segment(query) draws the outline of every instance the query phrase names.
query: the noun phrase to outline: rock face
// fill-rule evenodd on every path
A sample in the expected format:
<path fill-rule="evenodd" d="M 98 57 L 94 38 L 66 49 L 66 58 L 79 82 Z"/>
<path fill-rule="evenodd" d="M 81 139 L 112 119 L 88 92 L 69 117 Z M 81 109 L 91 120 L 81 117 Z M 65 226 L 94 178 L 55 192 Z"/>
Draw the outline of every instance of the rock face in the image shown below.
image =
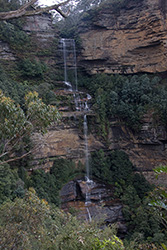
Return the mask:
<path fill-rule="evenodd" d="M 136 168 L 136 171 L 142 172 L 148 181 L 155 184 L 161 184 L 167 186 L 167 175 L 160 175 L 157 180 L 152 169 L 160 165 L 167 165 L 167 135 L 164 127 L 159 127 L 155 128 L 152 124 L 152 119 L 146 115 L 143 121 L 143 125 L 141 131 L 135 135 L 116 120 L 111 121 L 110 131 L 108 137 L 108 144 L 106 147 L 106 142 L 98 135 L 97 130 L 98 125 L 94 114 L 88 112 L 87 116 L 88 124 L 88 146 L 89 152 L 96 151 L 101 149 L 106 150 L 121 150 L 125 151 Z M 77 112 L 64 112 L 62 121 L 60 125 L 56 125 L 51 128 L 48 133 L 43 136 L 36 134 L 33 139 L 38 149 L 34 153 L 34 168 L 45 167 L 43 168 L 49 169 L 53 164 L 55 158 L 60 157 L 72 160 L 77 163 L 80 161 L 85 165 L 85 143 L 83 131 L 83 113 Z"/>
<path fill-rule="evenodd" d="M 28 52 L 30 56 L 31 52 L 34 55 L 38 58 L 42 57 L 42 60 L 46 61 L 49 64 L 53 64 L 53 62 L 55 63 L 54 44 L 54 40 L 57 36 L 57 34 L 52 23 L 52 19 L 50 14 L 43 14 L 39 15 L 31 16 L 25 18 L 23 29 L 30 37 L 31 43 L 31 49 L 29 52 L 27 51 L 22 52 L 23 54 Z M 9 61 L 17 60 L 20 56 L 20 52 L 17 51 L 17 48 L 14 52 L 7 42 L 4 42 L 0 40 L 0 60 Z"/>
<path fill-rule="evenodd" d="M 13 61 L 16 60 L 14 53 L 13 53 L 6 42 L 4 42 L 0 41 L 0 60 L 9 60 Z"/>
<path fill-rule="evenodd" d="M 37 46 L 44 48 L 49 48 L 49 47 L 53 41 L 54 37 L 55 37 L 55 33 L 53 28 L 52 19 L 50 14 L 44 14 L 40 15 L 37 15 L 26 17 L 25 26 L 24 24 L 23 30 L 25 31 L 33 37 L 34 37 L 35 41 L 37 44 Z"/>
<path fill-rule="evenodd" d="M 127 232 L 122 213 L 122 205 L 119 200 L 114 199 L 114 188 L 110 185 L 106 186 L 105 184 L 97 181 L 91 181 L 87 182 L 84 180 L 74 180 L 66 184 L 62 189 L 60 193 L 61 199 L 62 209 L 66 211 L 75 212 L 79 219 L 83 219 L 89 221 L 93 218 L 99 221 L 101 218 L 106 224 L 110 224 L 114 223 L 117 224 L 119 234 L 125 234 Z"/>
<path fill-rule="evenodd" d="M 163 185 L 167 187 L 167 174 L 161 174 L 157 179 L 153 170 L 156 167 L 162 165 L 167 165 L 167 136 L 165 128 L 160 126 L 156 128 L 152 126 L 151 119 L 146 116 L 143 121 L 143 125 L 141 131 L 135 135 L 126 128 L 118 123 L 118 121 L 112 121 L 111 125 L 109 137 L 110 144 L 109 148 L 113 150 L 114 149 L 122 150 L 126 152 L 129 156 L 129 158 L 133 164 L 136 168 L 136 171 L 142 172 L 145 177 L 150 183 L 158 185 Z"/>
<path fill-rule="evenodd" d="M 79 63 L 89 74 L 104 73 L 123 73 L 127 74 L 143 72 L 153 73 L 166 71 L 167 59 L 167 4 L 165 0 L 141 0 L 139 1 L 129 0 L 126 5 L 118 10 L 114 9 L 112 5 L 106 7 L 105 5 L 89 18 L 85 18 L 79 27 L 79 31 L 82 42 L 82 47 L 81 56 L 79 57 L 80 63 Z"/>
<path fill-rule="evenodd" d="M 83 126 L 84 113 L 78 113 L 76 117 L 76 112 L 68 112 L 66 115 L 64 114 L 60 125 L 56 125 L 51 128 L 48 133 L 43 136 L 39 134 L 34 134 L 33 140 L 37 148 L 34 155 L 34 164 L 36 165 L 36 169 L 42 165 L 45 168 L 50 168 L 53 163 L 54 157 L 58 157 L 70 159 L 77 163 L 80 161 L 84 164 L 85 162 L 85 146 L 84 135 L 82 130 Z M 91 133 L 88 138 L 89 150 L 90 151 L 100 150 L 100 148 L 104 148 L 104 145 Z"/>

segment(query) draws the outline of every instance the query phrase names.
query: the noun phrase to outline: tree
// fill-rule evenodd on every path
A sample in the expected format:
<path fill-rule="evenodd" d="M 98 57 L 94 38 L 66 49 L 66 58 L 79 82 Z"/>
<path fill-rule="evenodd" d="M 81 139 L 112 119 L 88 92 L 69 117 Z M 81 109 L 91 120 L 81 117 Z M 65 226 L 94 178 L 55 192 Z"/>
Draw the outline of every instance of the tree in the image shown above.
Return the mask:
<path fill-rule="evenodd" d="M 64 213 L 63 211 L 51 206 L 44 200 L 38 198 L 33 188 L 31 188 L 26 194 L 23 199 L 16 198 L 13 202 L 10 201 L 3 204 L 0 208 L 0 231 L 1 245 L 2 249 L 11 249 L 16 250 L 27 249 L 31 250 L 36 249 L 46 250 L 50 249 L 69 250 L 97 250 L 101 249 L 112 250 L 123 250 L 125 249 L 121 240 L 113 234 L 113 229 L 105 227 L 99 228 L 101 227 L 94 223 L 85 223 L 80 221 L 68 213 Z"/>
<path fill-rule="evenodd" d="M 12 99 L 5 96 L 0 89 L 0 114 L 1 112 L 0 121 L 0 156 L 1 164 L 14 161 L 15 160 L 20 159 L 26 156 L 31 153 L 31 150 L 27 149 L 27 144 L 24 140 L 26 136 L 30 137 L 33 132 L 39 132 L 44 133 L 47 131 L 47 127 L 54 121 L 57 121 L 60 117 L 56 107 L 49 105 L 44 104 L 38 96 L 38 92 L 29 92 L 25 97 L 25 105 L 24 110 L 18 105 L 16 105 Z M 22 152 L 20 156 L 16 154 L 20 148 L 20 144 L 22 148 Z"/>
<path fill-rule="evenodd" d="M 3 164 L 5 165 L 0 165 L 0 204 L 4 202 L 4 201 L 8 199 L 12 199 L 16 196 L 16 192 L 15 192 L 18 187 L 17 182 L 18 184 L 19 178 L 16 169 L 12 170 L 8 164 Z"/>
<path fill-rule="evenodd" d="M 57 4 L 54 4 L 54 5 L 41 8 L 40 6 L 35 6 L 34 8 L 34 4 L 37 3 L 37 0 L 29 0 L 31 1 L 26 1 L 25 4 L 23 0 L 22 2 L 23 4 L 18 8 L 15 10 L 8 11 L 2 12 L 0 12 L 0 20 L 8 20 L 14 18 L 23 17 L 21 16 L 25 16 L 40 15 L 38 14 L 49 12 L 49 11 L 54 9 L 57 12 L 63 17 L 67 17 L 67 13 L 66 15 L 60 8 L 70 2 L 70 0 L 67 0 Z M 30 6 L 32 8 L 29 10 Z"/>
<path fill-rule="evenodd" d="M 162 220 L 163 227 L 164 226 L 167 230 L 167 189 L 164 187 L 156 187 L 150 194 L 150 195 L 152 198 L 152 200 L 149 205 L 154 207 L 154 209 L 156 209 Z M 167 166 L 165 165 L 166 166 L 161 165 L 161 166 L 155 168 L 154 171 L 157 175 L 157 177 L 161 174 L 167 174 Z"/>

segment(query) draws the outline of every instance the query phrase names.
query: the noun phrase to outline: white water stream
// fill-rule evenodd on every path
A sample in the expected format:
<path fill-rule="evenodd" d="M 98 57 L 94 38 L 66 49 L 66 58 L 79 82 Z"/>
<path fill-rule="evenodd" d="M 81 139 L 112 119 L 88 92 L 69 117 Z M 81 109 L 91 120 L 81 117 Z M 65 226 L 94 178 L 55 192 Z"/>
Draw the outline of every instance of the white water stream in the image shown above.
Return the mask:
<path fill-rule="evenodd" d="M 76 109 L 76 111 L 85 111 L 83 112 L 89 111 L 88 102 L 91 98 L 92 97 L 88 94 L 87 93 L 87 98 L 85 98 L 85 102 L 82 103 L 78 91 L 78 86 L 77 67 L 76 52 L 75 41 L 72 39 L 67 39 L 63 38 L 60 40 L 60 44 L 63 52 L 64 70 L 64 82 L 67 87 L 68 91 L 72 91 L 73 93 L 74 100 Z M 85 151 L 85 159 L 86 177 L 85 175 L 86 181 L 86 192 L 85 203 L 86 209 L 88 216 L 89 221 L 91 222 L 92 218 L 91 217 L 90 211 L 88 206 L 91 204 L 91 194 L 90 192 L 93 182 L 90 178 L 90 170 L 89 159 L 88 138 L 88 133 L 87 116 L 88 115 L 84 114 L 84 121 L 83 125 L 84 129 Z M 73 74 L 73 82 L 69 82 L 69 79 L 72 72 Z"/>
<path fill-rule="evenodd" d="M 74 39 L 71 39 L 61 38 L 60 43 L 63 52 L 64 70 L 64 83 L 70 88 L 69 90 L 78 92 L 78 85 L 77 68 L 76 51 L 75 43 Z M 73 75 L 72 82 L 71 84 L 69 81 L 70 75 Z M 75 85 L 74 83 L 75 81 Z"/>

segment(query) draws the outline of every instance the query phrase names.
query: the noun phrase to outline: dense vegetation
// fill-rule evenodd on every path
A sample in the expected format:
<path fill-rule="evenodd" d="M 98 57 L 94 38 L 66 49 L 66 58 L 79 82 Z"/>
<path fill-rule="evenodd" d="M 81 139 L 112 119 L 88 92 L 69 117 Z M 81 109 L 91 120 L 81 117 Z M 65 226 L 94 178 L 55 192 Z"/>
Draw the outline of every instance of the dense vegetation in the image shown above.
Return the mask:
<path fill-rule="evenodd" d="M 48 249 L 57 249 L 66 250 L 79 249 L 83 250 L 85 249 L 96 250 L 103 249 L 120 250 L 124 249 L 122 241 L 118 239 L 110 228 L 100 229 L 99 225 L 92 225 L 88 223 L 82 223 L 80 222 L 69 214 L 64 213 L 55 207 L 50 206 L 45 200 L 42 200 L 37 197 L 35 191 L 31 188 L 29 192 L 27 192 L 23 199 L 18 198 L 13 202 L 9 201 L 3 204 L 0 208 L 0 227 L 1 247 L 4 249 L 39 249 L 43 250 Z"/>
<path fill-rule="evenodd" d="M 166 227 L 164 227 L 164 223 L 160 213 L 147 204 L 152 202 L 153 196 L 157 193 L 152 189 L 154 189 L 145 179 L 143 175 L 138 173 L 134 173 L 134 168 L 128 157 L 124 152 L 120 151 L 109 152 L 105 153 L 101 150 L 98 152 L 92 153 L 92 171 L 93 175 L 100 179 L 108 183 L 115 185 L 115 196 L 121 200 L 124 205 L 123 209 L 123 213 L 128 229 L 128 235 L 125 237 L 128 239 L 135 240 L 140 240 L 140 242 L 156 243 L 163 242 L 167 243 L 166 240 Z M 150 192 L 153 194 L 150 196 Z M 166 198 L 162 199 L 165 201 Z"/>
<path fill-rule="evenodd" d="M 115 197 L 123 203 L 123 213 L 128 230 L 123 243 L 116 235 L 116 231 L 99 223 L 82 223 L 70 214 L 65 214 L 58 208 L 60 204 L 59 192 L 63 185 L 77 176 L 85 175 L 84 166 L 77 166 L 71 161 L 64 159 L 52 159 L 53 167 L 46 172 L 42 169 L 34 170 L 31 159 L 32 155 L 33 143 L 30 138 L 33 132 L 45 133 L 51 122 L 59 118 L 56 107 L 49 105 L 57 103 L 53 82 L 58 79 L 62 79 L 62 75 L 57 75 L 49 69 L 40 57 L 53 51 L 36 50 L 36 46 L 30 37 L 23 31 L 24 19 L 15 19 L 0 22 L 0 40 L 7 43 L 15 53 L 18 61 L 6 63 L 2 60 L 0 68 L 0 202 L 0 240 L 2 249 L 30 249 L 34 250 L 38 249 L 89 250 L 109 249 L 113 250 L 152 249 L 166 249 L 167 227 L 167 196 L 165 188 L 151 186 L 140 173 L 135 173 L 135 168 L 129 160 L 127 155 L 121 151 L 100 151 L 92 153 L 92 177 L 113 185 L 115 189 Z M 134 132 L 139 131 L 142 123 L 143 115 L 149 112 L 153 119 L 153 126 L 161 124 L 167 127 L 167 88 L 160 86 L 160 78 L 145 75 L 123 76 L 105 75 L 101 74 L 91 77 L 80 77 L 79 81 L 80 87 L 86 89 L 93 97 L 93 108 L 97 116 L 99 127 L 99 134 L 107 141 L 111 118 L 115 118 Z M 66 22 L 61 31 L 63 37 L 77 38 L 77 47 L 81 46 L 81 41 L 76 31 L 77 23 L 81 17 L 76 18 L 76 12 L 82 9 L 87 10 L 94 6 L 99 6 L 103 2 L 107 8 L 111 5 L 116 12 L 128 4 L 128 0 L 114 0 L 106 1 L 95 0 L 89 1 L 81 0 L 74 12 Z M 0 0 L 0 11 L 6 11 L 18 8 L 20 0 Z M 97 15 L 97 10 L 91 10 L 81 16 L 85 20 L 91 20 Z M 157 172 L 166 171 L 166 167 L 161 168 Z M 132 0 L 136 4 L 140 0 Z M 30 175 L 28 169 L 32 169 Z"/>
<path fill-rule="evenodd" d="M 160 79 L 157 77 L 149 77 L 148 75 L 134 76 L 113 76 L 100 74 L 93 77 L 83 79 L 79 82 L 81 87 L 86 87 L 91 95 L 94 97 L 94 108 L 98 115 L 98 119 L 100 123 L 100 132 L 102 132 L 103 136 L 107 139 L 109 125 L 112 118 L 116 118 L 120 123 L 124 124 L 128 127 L 135 132 L 139 131 L 141 127 L 143 116 L 145 114 L 149 114 L 153 119 L 152 126 L 164 125 L 166 128 L 167 124 L 167 101 L 166 97 L 167 95 L 167 91 L 166 87 L 160 84 Z"/>
<path fill-rule="evenodd" d="M 81 170 L 77 168 L 77 170 L 75 164 L 71 161 L 63 159 L 55 159 L 54 162 L 53 166 L 50 170 L 49 172 L 45 173 L 45 171 L 41 169 L 34 171 L 26 180 L 25 178 L 26 185 L 28 188 L 33 186 L 36 191 L 39 198 L 43 198 L 47 200 L 49 203 L 53 203 L 56 205 L 60 205 L 59 194 L 60 189 L 62 188 L 63 184 L 65 184 L 79 174 Z"/>

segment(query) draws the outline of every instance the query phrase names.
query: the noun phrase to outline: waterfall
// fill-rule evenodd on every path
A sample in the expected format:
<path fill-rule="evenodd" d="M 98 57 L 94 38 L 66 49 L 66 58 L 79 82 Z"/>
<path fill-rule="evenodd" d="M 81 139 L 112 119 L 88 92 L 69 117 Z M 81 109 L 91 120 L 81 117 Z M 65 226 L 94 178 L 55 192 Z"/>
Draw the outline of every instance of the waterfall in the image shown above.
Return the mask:
<path fill-rule="evenodd" d="M 75 41 L 73 39 L 73 44 L 74 58 L 74 67 L 75 79 L 76 93 L 78 90 L 78 81 L 77 70 L 77 66 L 76 53 Z"/>
<path fill-rule="evenodd" d="M 76 111 L 80 111 L 84 110 L 89 111 L 88 102 L 91 98 L 92 97 L 88 94 L 87 93 L 87 98 L 81 98 L 82 93 L 80 92 L 78 92 L 78 84 L 77 67 L 76 48 L 74 39 L 71 39 L 61 38 L 60 41 L 61 52 L 63 52 L 64 73 L 64 82 L 68 90 L 68 91 L 72 91 L 73 93 L 74 100 Z"/>
<path fill-rule="evenodd" d="M 63 54 L 64 66 L 64 80 L 65 84 L 68 83 L 67 80 L 67 68 L 66 53 L 66 46 L 65 39 L 62 38 L 60 42 L 62 43 L 63 50 Z"/>
<path fill-rule="evenodd" d="M 90 173 L 89 164 L 89 160 L 88 145 L 88 134 L 87 136 L 88 131 L 87 120 L 87 115 L 84 115 L 84 131 L 85 147 L 85 157 L 86 173 L 86 181 L 88 182 L 90 179 Z"/>
<path fill-rule="evenodd" d="M 86 208 L 88 215 L 89 222 L 93 221 L 92 220 L 92 218 L 88 207 L 86 207 Z"/>
<path fill-rule="evenodd" d="M 77 92 L 78 90 L 78 85 L 77 68 L 76 51 L 75 43 L 74 39 L 71 39 L 61 38 L 60 42 L 61 48 L 63 52 L 64 70 L 64 82 L 66 85 L 66 86 L 70 87 L 71 92 L 72 90 Z"/>
<path fill-rule="evenodd" d="M 85 158 L 86 174 L 86 193 L 85 202 L 85 206 L 88 206 L 91 202 L 91 190 L 93 182 L 90 178 L 90 170 L 89 159 L 88 142 L 88 131 L 87 120 L 87 116 L 85 113 L 84 118 L 84 131 L 85 147 Z M 90 216 L 88 212 L 89 217 L 90 219 Z M 88 209 L 87 211 L 89 211 Z"/>
<path fill-rule="evenodd" d="M 78 86 L 77 67 L 76 52 L 75 41 L 72 39 L 68 39 L 62 38 L 60 41 L 61 49 L 63 53 L 64 69 L 64 82 L 68 89 L 68 90 L 73 92 L 73 96 L 75 104 L 76 111 L 84 111 L 84 113 L 89 111 L 88 101 L 92 98 L 91 97 L 88 93 L 87 97 L 83 97 L 83 93 L 82 92 L 78 92 Z M 86 177 L 85 175 L 86 181 L 86 188 L 85 201 L 85 205 L 88 216 L 89 221 L 91 222 L 92 218 L 89 209 L 90 204 L 91 206 L 91 191 L 93 183 L 93 182 L 90 178 L 89 154 L 88 147 L 88 133 L 87 116 L 88 115 L 84 114 L 84 121 L 83 125 L 84 129 L 85 151 L 85 159 Z"/>

